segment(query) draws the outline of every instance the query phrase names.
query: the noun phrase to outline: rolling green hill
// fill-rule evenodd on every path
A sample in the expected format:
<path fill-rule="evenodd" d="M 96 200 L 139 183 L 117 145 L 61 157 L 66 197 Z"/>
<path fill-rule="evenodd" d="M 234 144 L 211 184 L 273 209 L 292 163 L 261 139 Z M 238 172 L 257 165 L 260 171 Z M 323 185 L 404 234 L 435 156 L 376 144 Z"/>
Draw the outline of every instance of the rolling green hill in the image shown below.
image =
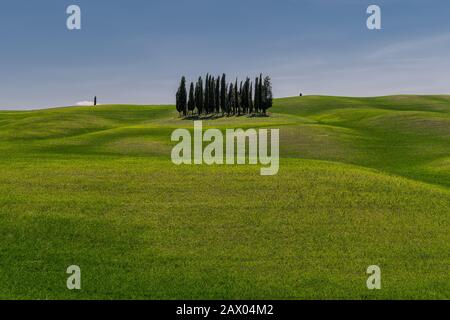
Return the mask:
<path fill-rule="evenodd" d="M 231 128 L 267 127 L 280 129 L 280 172 L 274 177 L 259 176 L 259 166 L 174 166 L 170 159 L 172 130 L 182 127 L 192 128 L 192 121 L 179 119 L 173 106 L 140 106 L 118 105 L 91 107 L 73 107 L 21 112 L 0 111 L 0 299 L 116 299 L 223 299 L 396 299 L 407 298 L 450 299 L 450 96 L 399 96 L 364 98 L 310 96 L 276 99 L 270 118 L 235 117 L 204 121 L 204 127 Z M 82 269 L 82 290 L 74 292 L 66 289 L 66 268 L 74 263 Z M 376 264 L 382 269 L 382 291 L 369 291 L 366 286 L 366 267 Z"/>

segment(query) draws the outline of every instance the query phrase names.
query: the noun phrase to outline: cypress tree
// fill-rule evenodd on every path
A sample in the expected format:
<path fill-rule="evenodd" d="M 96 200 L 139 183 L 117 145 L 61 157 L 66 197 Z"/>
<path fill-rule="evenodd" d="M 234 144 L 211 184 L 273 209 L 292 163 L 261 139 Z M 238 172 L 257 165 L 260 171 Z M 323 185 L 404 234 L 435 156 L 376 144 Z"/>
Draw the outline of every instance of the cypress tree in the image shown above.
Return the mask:
<path fill-rule="evenodd" d="M 221 102 L 220 89 L 221 83 L 220 76 L 218 76 L 216 80 L 215 87 L 215 111 L 217 114 L 220 113 L 220 108 Z"/>
<path fill-rule="evenodd" d="M 180 114 L 181 110 L 180 103 L 180 90 L 178 87 L 176 94 L 176 109 L 179 114 Z"/>
<path fill-rule="evenodd" d="M 232 111 L 234 104 L 233 95 L 234 89 L 233 91 L 233 86 L 232 82 L 229 86 L 228 99 L 228 116 L 230 116 L 230 114 Z"/>
<path fill-rule="evenodd" d="M 243 82 L 241 96 L 241 103 L 242 113 L 244 114 L 246 113 L 247 103 L 248 102 L 246 90 L 246 82 L 247 81 Z"/>
<path fill-rule="evenodd" d="M 197 110 L 199 115 L 201 115 L 203 112 L 203 106 L 204 102 L 203 95 L 203 81 L 201 77 L 199 77 L 196 88 L 195 99 Z"/>
<path fill-rule="evenodd" d="M 253 113 L 253 85 L 249 78 L 248 93 L 248 113 L 251 114 Z"/>
<path fill-rule="evenodd" d="M 245 108 L 244 112 L 247 114 L 249 113 L 250 105 L 249 101 L 250 87 L 250 80 L 247 76 L 244 87 L 244 96 Z"/>
<path fill-rule="evenodd" d="M 234 109 L 233 111 L 234 115 L 238 114 L 239 110 L 239 95 L 238 90 L 237 77 L 235 82 L 234 89 L 234 98 L 233 96 L 234 104 Z"/>
<path fill-rule="evenodd" d="M 187 95 L 186 84 L 186 80 L 184 76 L 183 75 L 181 82 L 180 101 L 183 115 L 185 116 L 187 111 Z"/>
<path fill-rule="evenodd" d="M 214 79 L 210 74 L 209 83 L 209 89 L 208 87 L 209 93 L 209 103 L 208 101 L 209 107 L 209 113 L 213 113 L 214 107 L 214 100 L 215 102 L 214 92 L 213 87 L 214 89 Z"/>
<path fill-rule="evenodd" d="M 203 81 L 202 77 L 199 77 L 199 100 L 201 103 L 199 104 L 201 108 L 201 111 L 200 109 L 199 114 L 202 114 L 204 111 L 205 107 L 204 92 L 204 88 Z"/>
<path fill-rule="evenodd" d="M 261 111 L 263 107 L 263 87 L 262 74 L 260 74 L 258 85 L 258 92 L 259 110 Z"/>
<path fill-rule="evenodd" d="M 226 81 L 226 76 L 227 75 L 223 74 L 221 80 L 220 100 L 220 105 L 222 113 L 223 114 L 225 114 L 227 110 L 226 101 L 227 90 Z"/>
<path fill-rule="evenodd" d="M 258 113 L 260 108 L 259 93 L 258 94 L 259 86 L 259 79 L 258 76 L 255 80 L 255 87 L 254 104 L 255 112 Z"/>
<path fill-rule="evenodd" d="M 263 95 L 262 101 L 263 113 L 265 114 L 268 109 L 272 107 L 273 102 L 273 98 L 271 80 L 269 76 L 264 77 L 264 82 L 262 92 L 262 97 Z"/>
<path fill-rule="evenodd" d="M 176 105 L 177 111 L 181 114 L 186 115 L 187 94 L 186 89 L 186 80 L 184 76 L 183 76 L 181 80 L 179 88 L 177 92 L 176 98 L 177 102 Z"/>
<path fill-rule="evenodd" d="M 212 85 L 212 76 L 209 76 L 208 87 L 208 113 L 211 113 L 211 111 L 213 108 L 213 99 L 214 101 L 213 93 L 211 89 Z"/>
<path fill-rule="evenodd" d="M 198 108 L 199 100 L 198 102 L 199 89 L 199 85 L 198 80 L 195 84 L 194 92 L 195 108 L 197 110 L 197 114 L 200 114 L 198 113 L 199 107 Z"/>
<path fill-rule="evenodd" d="M 191 112 L 192 115 L 195 108 L 195 103 L 194 90 L 194 86 L 193 82 L 191 82 L 190 87 L 189 94 L 188 107 L 188 111 Z"/>
<path fill-rule="evenodd" d="M 242 103 L 243 101 L 242 96 L 242 92 L 243 84 L 241 80 L 239 88 L 238 101 L 238 113 L 239 117 L 241 115 L 242 107 Z"/>
<path fill-rule="evenodd" d="M 205 79 L 205 83 L 204 94 L 205 94 L 204 99 L 204 109 L 206 114 L 210 113 L 209 112 L 209 74 L 207 74 Z"/>
<path fill-rule="evenodd" d="M 214 113 L 215 107 L 215 78 L 211 76 L 210 75 L 209 97 L 210 101 L 209 104 L 210 110 L 209 108 L 210 113 Z"/>

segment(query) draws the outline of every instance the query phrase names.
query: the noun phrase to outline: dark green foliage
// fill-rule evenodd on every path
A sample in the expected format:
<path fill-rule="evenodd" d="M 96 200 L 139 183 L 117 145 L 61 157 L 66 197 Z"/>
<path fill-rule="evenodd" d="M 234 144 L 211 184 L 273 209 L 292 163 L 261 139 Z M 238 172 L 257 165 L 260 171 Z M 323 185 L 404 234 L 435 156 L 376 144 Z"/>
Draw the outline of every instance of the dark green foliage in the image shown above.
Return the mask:
<path fill-rule="evenodd" d="M 250 79 L 248 78 L 246 78 L 245 82 L 244 82 L 242 90 L 241 101 L 243 112 L 244 114 L 248 114 L 250 110 L 251 99 L 250 90 Z"/>
<path fill-rule="evenodd" d="M 203 81 L 201 77 L 200 76 L 196 85 L 195 94 L 195 101 L 197 110 L 199 115 L 203 113 L 204 104 L 203 87 Z"/>
<path fill-rule="evenodd" d="M 239 87 L 238 98 L 238 115 L 241 115 L 242 107 L 243 107 L 242 104 L 242 88 L 243 84 L 241 80 Z"/>
<path fill-rule="evenodd" d="M 232 82 L 229 86 L 227 106 L 227 112 L 228 116 L 230 115 L 233 109 L 234 103 L 234 98 L 233 94 L 234 92 L 233 86 Z"/>
<path fill-rule="evenodd" d="M 220 107 L 223 115 L 224 114 L 227 112 L 227 106 L 226 102 L 227 90 L 226 80 L 226 76 L 227 75 L 223 74 L 221 80 L 220 99 Z"/>
<path fill-rule="evenodd" d="M 248 113 L 252 114 L 253 112 L 253 84 L 250 82 L 248 90 Z"/>
<path fill-rule="evenodd" d="M 255 90 L 254 105 L 255 111 L 258 113 L 260 109 L 260 103 L 259 96 L 260 98 L 259 91 L 259 80 L 258 76 L 255 80 Z"/>
<path fill-rule="evenodd" d="M 238 88 L 237 79 L 236 79 L 234 87 L 234 109 L 233 114 L 238 114 L 238 116 L 240 112 L 239 97 L 239 93 Z"/>
<path fill-rule="evenodd" d="M 180 85 L 177 92 L 176 99 L 176 107 L 177 111 L 181 114 L 186 115 L 187 99 L 186 84 L 186 80 L 184 76 L 183 76 L 181 80 Z"/>
<path fill-rule="evenodd" d="M 220 97 L 220 89 L 221 81 L 220 77 L 217 77 L 215 84 L 215 90 L 214 88 L 215 94 L 215 112 L 216 114 L 220 113 L 220 108 L 221 104 Z"/>
<path fill-rule="evenodd" d="M 272 89 L 270 76 L 263 79 L 262 73 L 255 79 L 254 86 L 252 81 L 248 77 L 243 81 L 238 82 L 237 77 L 234 83 L 227 84 L 225 74 L 216 78 L 207 73 L 204 85 L 202 77 L 198 78 L 197 82 L 191 83 L 188 96 L 186 90 L 186 78 L 182 77 L 176 96 L 176 107 L 178 112 L 186 116 L 187 113 L 194 114 L 196 109 L 198 115 L 207 114 L 237 115 L 261 113 L 265 114 L 268 109 L 272 106 Z"/>
<path fill-rule="evenodd" d="M 211 76 L 210 75 L 209 88 L 209 113 L 214 113 L 215 107 L 215 78 Z"/>
<path fill-rule="evenodd" d="M 262 111 L 263 109 L 263 85 L 262 74 L 260 74 L 258 85 L 258 95 L 259 107 L 259 111 Z"/>
<path fill-rule="evenodd" d="M 262 105 L 263 113 L 265 114 L 268 109 L 272 107 L 273 102 L 273 98 L 271 80 L 269 76 L 265 77 L 262 89 Z"/>
<path fill-rule="evenodd" d="M 241 103 L 242 113 L 245 114 L 247 113 L 247 103 L 248 105 L 247 90 L 246 86 L 247 84 L 247 79 L 244 83 L 243 81 L 242 87 L 241 98 Z"/>
<path fill-rule="evenodd" d="M 204 103 L 203 107 L 204 107 L 206 113 L 208 114 L 209 112 L 209 87 L 209 74 L 207 74 L 205 80 L 205 90 L 204 88 L 205 94 L 204 99 Z"/>
<path fill-rule="evenodd" d="M 195 108 L 195 104 L 194 89 L 194 85 L 191 81 L 189 93 L 188 107 L 188 111 L 191 112 L 192 115 Z"/>

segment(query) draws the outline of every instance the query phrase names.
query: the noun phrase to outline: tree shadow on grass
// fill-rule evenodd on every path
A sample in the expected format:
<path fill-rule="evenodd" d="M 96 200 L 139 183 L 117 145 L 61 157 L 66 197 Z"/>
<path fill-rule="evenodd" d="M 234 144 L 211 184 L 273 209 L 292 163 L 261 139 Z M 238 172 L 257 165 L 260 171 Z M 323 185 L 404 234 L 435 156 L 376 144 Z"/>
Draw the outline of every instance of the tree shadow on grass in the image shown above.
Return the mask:
<path fill-rule="evenodd" d="M 248 118 L 268 118 L 271 116 L 268 114 L 252 114 L 248 115 Z"/>
<path fill-rule="evenodd" d="M 232 117 L 238 118 L 242 117 L 251 118 L 270 118 L 269 114 L 244 114 L 236 115 L 216 114 L 210 114 L 208 115 L 190 115 L 182 117 L 181 116 L 181 120 L 193 121 L 206 120 L 215 120 L 225 118 L 234 118 Z"/>
<path fill-rule="evenodd" d="M 221 118 L 226 117 L 226 115 L 216 114 L 211 114 L 209 115 L 191 115 L 183 117 L 182 120 L 194 121 L 201 120 L 216 120 Z"/>

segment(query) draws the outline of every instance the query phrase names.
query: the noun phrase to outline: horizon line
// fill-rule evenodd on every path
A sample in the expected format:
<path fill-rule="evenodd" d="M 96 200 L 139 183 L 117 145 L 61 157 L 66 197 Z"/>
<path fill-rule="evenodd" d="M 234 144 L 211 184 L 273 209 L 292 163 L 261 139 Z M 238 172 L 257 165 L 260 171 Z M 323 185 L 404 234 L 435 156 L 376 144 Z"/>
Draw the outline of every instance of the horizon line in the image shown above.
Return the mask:
<path fill-rule="evenodd" d="M 11 107 L 17 109 L 7 109 L 0 106 L 0 112 L 19 112 L 47 110 L 55 109 L 74 108 L 79 108 L 109 106 L 152 106 L 159 107 L 157 106 L 165 107 L 174 106 L 176 103 L 152 103 L 148 104 L 136 103 L 102 103 L 104 104 L 90 105 L 70 105 L 54 106 L 30 108 L 20 107 Z M 299 95 L 295 96 L 275 97 L 274 100 L 311 97 L 349 98 L 354 99 L 371 99 L 380 98 L 408 96 L 414 97 L 438 97 L 449 96 L 450 98 L 450 93 L 444 93 L 440 94 L 390 94 L 386 95 L 364 96 L 357 96 L 335 95 L 317 94 L 305 95 L 301 96 Z"/>

